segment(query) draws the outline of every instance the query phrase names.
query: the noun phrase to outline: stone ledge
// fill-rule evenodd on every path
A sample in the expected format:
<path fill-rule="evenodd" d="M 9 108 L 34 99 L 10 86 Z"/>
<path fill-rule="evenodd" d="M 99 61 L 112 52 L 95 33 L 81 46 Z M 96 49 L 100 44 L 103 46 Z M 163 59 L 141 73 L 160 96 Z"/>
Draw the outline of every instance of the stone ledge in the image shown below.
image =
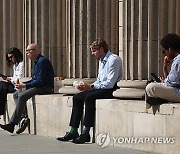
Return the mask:
<path fill-rule="evenodd" d="M 154 116 L 150 109 L 146 111 L 145 108 L 145 102 L 142 100 L 134 100 L 104 99 L 102 100 L 97 100 L 96 107 L 96 136 L 100 133 L 109 133 L 110 136 L 115 137 L 121 136 L 126 137 L 156 137 L 160 136 L 169 137 L 175 137 L 176 140 L 174 144 L 169 145 L 165 144 L 128 144 L 114 145 L 117 146 L 122 146 L 142 150 L 154 152 L 165 153 L 172 153 L 172 148 L 180 152 L 180 135 L 179 133 L 180 123 L 178 123 L 180 116 L 180 104 L 176 103 L 171 104 L 165 104 L 161 105 L 160 112 Z M 51 136 L 55 137 L 63 135 L 69 128 L 69 121 L 71 113 L 72 107 L 72 96 L 65 96 L 61 94 L 52 94 L 50 95 L 36 95 L 34 99 L 29 99 L 27 103 L 28 113 L 31 120 L 31 133 L 46 136 Z M 6 113 L 5 122 L 7 123 L 12 114 L 14 110 L 15 104 L 13 100 L 12 94 L 8 94 L 8 112 Z M 0 119 L 1 123 L 2 123 L 3 119 Z"/>
<path fill-rule="evenodd" d="M 72 86 L 65 86 L 59 89 L 59 91 L 60 94 L 67 94 L 72 95 L 76 94 L 80 92 L 79 90 Z"/>
<path fill-rule="evenodd" d="M 147 81 L 148 80 L 141 80 L 143 81 L 137 80 L 121 80 L 117 83 L 118 87 L 123 88 L 134 88 L 141 89 L 145 89 Z"/>
<path fill-rule="evenodd" d="M 96 79 L 94 78 L 88 79 L 90 78 L 81 78 L 83 79 L 77 78 L 73 78 L 75 79 L 64 79 L 62 82 L 63 85 L 66 86 L 72 86 L 74 81 L 82 81 L 86 82 L 90 84 L 94 82 Z"/>
<path fill-rule="evenodd" d="M 153 115 L 150 109 L 146 111 L 145 106 L 145 102 L 142 100 L 125 100 L 113 99 L 109 100 L 108 99 L 104 100 L 97 100 L 96 105 L 96 134 L 104 133 L 108 133 L 110 137 L 138 137 L 144 138 L 151 137 L 149 138 L 156 137 L 175 137 L 175 143 L 171 144 L 153 144 L 149 143 L 143 144 L 115 144 L 111 141 L 111 145 L 131 148 L 141 150 L 152 152 L 173 154 L 175 150 L 176 151 L 180 152 L 180 135 L 179 133 L 180 123 L 178 122 L 180 117 L 180 103 L 172 104 L 165 104 L 161 105 L 160 109 L 160 113 Z"/>
<path fill-rule="evenodd" d="M 51 136 L 56 137 L 60 135 L 64 135 L 64 134 L 68 129 L 69 131 L 69 123 L 70 115 L 72 108 L 72 96 L 64 96 L 61 94 L 51 94 L 49 95 L 37 95 L 34 97 L 28 100 L 27 103 L 28 115 L 31 121 L 31 134 L 35 134 L 45 136 Z M 1 123 L 8 123 L 9 120 L 12 115 L 13 112 L 15 107 L 15 103 L 13 99 L 13 95 L 12 94 L 8 94 L 7 101 L 7 111 L 4 117 L 5 118 L 0 119 Z M 28 133 L 26 129 L 25 133 Z"/>
<path fill-rule="evenodd" d="M 145 90 L 143 89 L 129 88 L 119 88 L 121 89 L 117 89 L 117 90 L 113 92 L 113 96 L 115 97 L 122 98 L 133 99 L 131 98 L 135 99 L 139 99 L 137 98 L 142 99 L 145 95 Z"/>

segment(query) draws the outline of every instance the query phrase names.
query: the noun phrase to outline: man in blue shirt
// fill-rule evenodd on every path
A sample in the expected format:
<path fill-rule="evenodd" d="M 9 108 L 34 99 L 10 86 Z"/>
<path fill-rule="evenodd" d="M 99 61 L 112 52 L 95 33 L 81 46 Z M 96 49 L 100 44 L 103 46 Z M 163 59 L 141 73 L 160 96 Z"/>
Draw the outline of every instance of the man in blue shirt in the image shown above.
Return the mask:
<path fill-rule="evenodd" d="M 91 85 L 84 82 L 80 82 L 79 86 L 77 87 L 81 92 L 80 93 L 73 96 L 73 107 L 71 116 L 70 123 L 71 128 L 69 132 L 67 132 L 65 136 L 57 138 L 57 140 L 62 141 L 66 141 L 73 140 L 73 143 L 80 144 L 87 142 L 90 142 L 90 136 L 89 134 L 90 128 L 94 126 L 95 112 L 95 103 L 96 99 L 108 99 L 113 98 L 113 94 L 112 96 L 113 91 L 117 89 L 117 87 L 116 83 L 122 79 L 122 61 L 120 57 L 108 51 L 108 46 L 106 42 L 102 39 L 98 39 L 92 43 L 90 47 L 92 56 L 94 56 L 98 61 L 99 59 L 99 71 L 98 76 L 96 81 L 92 84 Z M 83 113 L 84 103 L 85 105 L 85 113 L 83 122 L 84 128 L 82 134 L 79 136 L 77 129 L 78 129 Z"/>
<path fill-rule="evenodd" d="M 24 110 L 26 105 L 26 101 L 36 94 L 46 94 L 53 93 L 54 79 L 54 71 L 51 63 L 48 59 L 41 55 L 37 44 L 34 43 L 27 46 L 27 48 L 26 53 L 27 51 L 27 57 L 34 61 L 34 70 L 33 74 L 32 79 L 26 82 L 20 82 L 15 84 L 15 86 L 18 90 L 19 89 L 25 88 L 26 90 L 21 91 L 21 90 L 16 91 L 13 95 L 14 101 L 15 99 L 16 106 L 15 110 L 10 120 L 10 123 L 6 125 L 0 125 L 1 128 L 8 131 L 8 132 L 13 133 L 15 125 L 16 125 L 20 122 L 21 118 L 21 116 Z M 16 132 L 17 134 L 22 133 L 29 124 L 30 122 L 29 118 L 28 118 L 24 125 L 25 126 Z"/>
<path fill-rule="evenodd" d="M 163 37 L 161 41 L 161 45 L 163 49 L 163 54 L 165 54 L 163 69 L 165 80 L 161 80 L 163 81 L 160 83 L 151 83 L 146 86 L 146 92 L 147 96 L 146 98 L 146 102 L 149 107 L 146 108 L 150 108 L 152 104 L 153 105 L 161 104 L 167 102 L 180 102 L 180 53 L 180 36 L 179 36 L 176 34 L 167 34 L 167 35 Z M 168 66 L 170 65 L 170 61 L 172 61 L 172 63 L 170 71 L 168 73 Z"/>

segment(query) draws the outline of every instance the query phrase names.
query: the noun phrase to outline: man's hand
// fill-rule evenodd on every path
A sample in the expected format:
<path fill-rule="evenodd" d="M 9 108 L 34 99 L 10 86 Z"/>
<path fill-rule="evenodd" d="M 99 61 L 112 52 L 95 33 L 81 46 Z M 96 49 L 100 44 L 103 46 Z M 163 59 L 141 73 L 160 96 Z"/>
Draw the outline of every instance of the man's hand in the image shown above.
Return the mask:
<path fill-rule="evenodd" d="M 25 86 L 26 85 L 22 82 L 18 83 L 16 83 L 15 86 L 15 88 L 20 89 L 24 88 Z"/>
<path fill-rule="evenodd" d="M 81 91 L 83 91 L 91 89 L 91 85 L 82 81 L 81 81 L 78 86 L 77 89 Z"/>
<path fill-rule="evenodd" d="M 168 69 L 169 66 L 170 68 L 170 61 L 168 57 L 166 56 L 164 57 L 163 70 L 164 78 L 166 78 L 169 72 Z"/>
<path fill-rule="evenodd" d="M 163 77 L 165 76 L 160 76 L 158 77 L 161 81 L 162 82 L 163 82 L 165 78 Z"/>
<path fill-rule="evenodd" d="M 166 67 L 170 65 L 170 61 L 168 57 L 166 55 L 164 58 L 164 67 Z"/>

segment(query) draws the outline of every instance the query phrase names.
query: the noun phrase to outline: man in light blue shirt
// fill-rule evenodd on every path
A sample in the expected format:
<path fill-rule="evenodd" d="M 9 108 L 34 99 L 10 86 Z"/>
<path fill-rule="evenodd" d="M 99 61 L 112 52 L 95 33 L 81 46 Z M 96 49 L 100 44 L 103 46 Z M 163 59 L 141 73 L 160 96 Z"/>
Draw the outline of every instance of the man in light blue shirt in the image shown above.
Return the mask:
<path fill-rule="evenodd" d="M 146 103 L 153 105 L 160 104 L 167 102 L 180 102 L 180 53 L 180 36 L 179 36 L 176 34 L 166 34 L 161 41 L 161 45 L 163 49 L 163 54 L 165 54 L 163 69 L 165 80 L 160 83 L 151 83 L 147 85 L 146 90 L 147 97 L 146 99 Z M 170 71 L 168 73 L 168 66 L 170 65 L 170 61 L 172 61 L 172 63 Z"/>
<path fill-rule="evenodd" d="M 108 51 L 105 56 L 102 60 L 99 60 L 99 71 L 97 80 L 93 83 L 95 89 L 110 89 L 114 87 L 115 83 L 121 80 L 122 78 L 122 63 L 121 59 L 117 55 L 113 54 L 109 51 Z"/>
<path fill-rule="evenodd" d="M 94 126 L 95 112 L 95 103 L 96 99 L 109 99 L 113 98 L 113 94 L 112 96 L 113 91 L 117 89 L 117 87 L 116 83 L 122 79 L 122 61 L 120 57 L 108 51 L 108 46 L 106 42 L 102 39 L 98 39 L 92 43 L 90 47 L 92 56 L 94 56 L 98 61 L 99 59 L 99 70 L 97 80 L 92 84 L 91 85 L 87 83 L 83 82 L 80 83 L 77 88 L 81 91 L 83 91 L 73 96 L 73 107 L 71 116 L 70 123 L 71 128 L 69 132 L 67 132 L 65 136 L 57 138 L 57 140 L 62 141 L 66 141 L 73 140 L 73 143 L 80 144 L 82 144 L 86 142 L 90 142 L 90 136 L 89 134 L 90 128 Z M 85 104 L 85 113 L 83 121 L 84 128 L 82 133 L 79 137 L 78 131 L 79 125 L 83 114 L 83 110 Z"/>

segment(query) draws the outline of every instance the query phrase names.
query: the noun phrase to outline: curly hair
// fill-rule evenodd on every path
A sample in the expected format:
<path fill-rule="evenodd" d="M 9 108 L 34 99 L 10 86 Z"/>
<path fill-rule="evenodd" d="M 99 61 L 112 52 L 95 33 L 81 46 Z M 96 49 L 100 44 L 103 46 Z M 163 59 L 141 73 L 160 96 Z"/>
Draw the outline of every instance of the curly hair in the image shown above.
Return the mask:
<path fill-rule="evenodd" d="M 21 62 L 22 60 L 23 62 L 23 55 L 21 51 L 17 48 L 15 47 L 13 47 L 9 49 L 6 53 L 6 62 L 8 66 L 11 66 L 12 64 L 12 62 L 8 56 L 8 54 L 12 54 L 16 60 L 17 63 Z"/>
<path fill-rule="evenodd" d="M 168 34 L 161 39 L 161 43 L 160 41 L 162 47 L 167 50 L 172 49 L 176 52 L 179 52 L 180 50 L 180 36 L 176 34 L 175 34 L 171 33 L 173 34 Z"/>
<path fill-rule="evenodd" d="M 93 42 L 92 43 L 90 46 L 90 48 L 99 48 L 103 47 L 105 53 L 109 52 L 108 51 L 108 46 L 105 40 L 101 38 L 99 38 Z"/>

